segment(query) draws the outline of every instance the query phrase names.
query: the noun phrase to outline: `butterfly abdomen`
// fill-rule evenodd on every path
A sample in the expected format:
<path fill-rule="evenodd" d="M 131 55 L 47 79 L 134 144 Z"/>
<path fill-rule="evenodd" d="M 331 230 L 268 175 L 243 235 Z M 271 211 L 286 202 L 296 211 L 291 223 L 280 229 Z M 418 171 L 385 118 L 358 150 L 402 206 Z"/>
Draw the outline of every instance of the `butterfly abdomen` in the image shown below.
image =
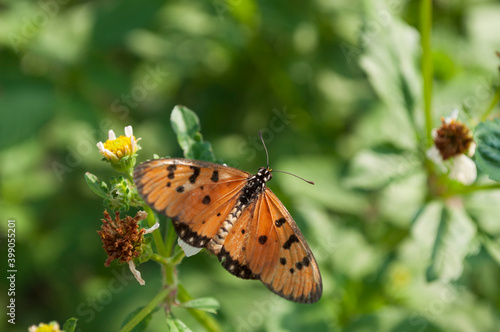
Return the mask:
<path fill-rule="evenodd" d="M 256 175 L 249 177 L 246 184 L 242 189 L 236 205 L 234 207 L 223 222 L 216 235 L 207 245 L 207 249 L 215 254 L 219 255 L 220 252 L 224 244 L 226 238 L 244 209 L 257 199 L 259 195 L 265 188 L 265 183 L 272 178 L 271 172 L 267 168 L 261 167 Z"/>

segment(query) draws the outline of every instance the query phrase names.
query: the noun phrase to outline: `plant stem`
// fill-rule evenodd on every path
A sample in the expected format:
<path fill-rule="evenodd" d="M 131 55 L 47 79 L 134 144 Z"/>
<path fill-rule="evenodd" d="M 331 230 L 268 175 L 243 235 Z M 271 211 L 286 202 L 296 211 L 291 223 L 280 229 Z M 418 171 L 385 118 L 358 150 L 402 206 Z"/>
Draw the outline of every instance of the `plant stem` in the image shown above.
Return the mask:
<path fill-rule="evenodd" d="M 463 188 L 456 190 L 447 194 L 447 196 L 451 196 L 459 194 L 468 194 L 476 191 L 489 190 L 500 190 L 500 183 L 492 183 L 494 184 L 476 185 L 468 186 L 464 186 Z"/>
<path fill-rule="evenodd" d="M 151 256 L 151 259 L 163 265 L 167 265 L 170 264 L 169 259 L 166 258 L 162 256 L 155 253 L 154 252 Z"/>
<path fill-rule="evenodd" d="M 175 254 L 171 256 L 169 260 L 172 265 L 176 265 L 180 264 L 183 259 L 185 256 L 185 254 L 183 250 L 181 249 L 179 249 Z"/>
<path fill-rule="evenodd" d="M 167 257 L 169 256 L 164 245 L 162 237 L 160 232 L 159 229 L 152 231 L 153 239 L 159 254 L 162 256 Z M 154 213 L 151 208 L 147 205 L 143 206 L 145 212 L 148 214 L 147 219 L 149 227 L 152 227 L 157 221 L 155 217 Z"/>
<path fill-rule="evenodd" d="M 191 315 L 194 318 L 203 326 L 204 326 L 207 331 L 214 332 L 221 332 L 222 330 L 217 321 L 211 316 L 207 313 L 203 311 L 197 310 L 198 309 L 187 308 L 187 310 Z M 178 298 L 180 302 L 186 302 L 192 299 L 192 298 L 187 292 L 182 285 L 179 284 L 177 290 L 178 288 Z"/>
<path fill-rule="evenodd" d="M 497 104 L 500 100 L 500 87 L 498 87 L 493 97 L 493 98 L 488 107 L 483 114 L 481 118 L 481 121 L 485 121 L 488 117 Z"/>
<path fill-rule="evenodd" d="M 132 330 L 136 326 L 148 315 L 162 302 L 163 302 L 168 295 L 171 289 L 167 287 L 162 289 L 148 304 L 127 322 L 118 332 L 128 332 Z"/>
<path fill-rule="evenodd" d="M 168 221 L 167 222 L 167 230 L 165 243 L 166 253 L 166 257 L 170 257 L 172 253 L 174 242 L 175 244 L 176 234 L 172 222 Z"/>
<path fill-rule="evenodd" d="M 432 99 L 433 77 L 433 68 L 432 59 L 431 40 L 432 18 L 432 0 L 422 0 L 420 8 L 420 26 L 421 34 L 422 56 L 423 95 L 424 99 L 425 122 L 427 146 L 432 146 Z"/>

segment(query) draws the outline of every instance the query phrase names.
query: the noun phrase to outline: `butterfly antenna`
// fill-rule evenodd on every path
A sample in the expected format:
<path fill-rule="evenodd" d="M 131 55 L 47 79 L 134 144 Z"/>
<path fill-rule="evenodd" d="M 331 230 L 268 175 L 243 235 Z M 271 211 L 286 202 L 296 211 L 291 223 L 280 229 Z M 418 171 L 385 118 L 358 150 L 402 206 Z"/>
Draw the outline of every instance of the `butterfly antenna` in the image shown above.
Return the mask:
<path fill-rule="evenodd" d="M 315 183 L 312 181 L 307 180 L 303 178 L 292 173 L 287 172 L 285 171 L 281 171 L 273 170 L 273 172 L 278 172 L 288 174 L 300 179 L 310 184 L 314 185 Z"/>
<path fill-rule="evenodd" d="M 266 153 L 267 163 L 267 168 L 269 168 L 269 157 L 268 153 L 267 148 L 263 139 L 261 131 L 259 131 L 259 137 L 261 140 L 264 147 Z"/>

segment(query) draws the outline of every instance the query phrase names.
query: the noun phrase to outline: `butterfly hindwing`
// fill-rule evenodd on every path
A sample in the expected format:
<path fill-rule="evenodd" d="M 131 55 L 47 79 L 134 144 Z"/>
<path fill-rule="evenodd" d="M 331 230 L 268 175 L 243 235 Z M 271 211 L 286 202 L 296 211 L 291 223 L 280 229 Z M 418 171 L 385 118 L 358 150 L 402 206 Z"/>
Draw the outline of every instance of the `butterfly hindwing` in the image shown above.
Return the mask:
<path fill-rule="evenodd" d="M 159 212 L 172 219 L 177 233 L 182 240 L 196 247 L 204 247 L 210 239 L 214 237 L 225 218 L 232 208 L 239 192 L 245 184 L 249 174 L 239 170 L 218 164 L 186 159 L 177 158 L 173 159 L 158 159 L 145 162 L 134 169 L 134 180 L 141 195 L 147 204 Z"/>
<path fill-rule="evenodd" d="M 241 277 L 242 270 L 248 269 L 255 277 L 259 279 L 273 292 L 292 301 L 303 303 L 314 303 L 321 297 L 322 289 L 322 281 L 316 261 L 311 251 L 292 217 L 271 190 L 267 188 L 242 214 L 226 238 L 222 251 L 227 259 L 222 265 L 234 275 Z"/>

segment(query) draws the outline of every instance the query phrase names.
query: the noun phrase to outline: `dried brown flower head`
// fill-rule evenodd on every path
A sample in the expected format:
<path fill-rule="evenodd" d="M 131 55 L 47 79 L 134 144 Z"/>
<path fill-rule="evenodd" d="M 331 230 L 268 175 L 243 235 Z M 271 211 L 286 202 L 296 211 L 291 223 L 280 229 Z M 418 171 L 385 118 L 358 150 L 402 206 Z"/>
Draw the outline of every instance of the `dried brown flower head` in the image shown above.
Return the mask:
<path fill-rule="evenodd" d="M 104 266 L 109 266 L 114 259 L 118 259 L 122 263 L 128 262 L 132 259 L 140 255 L 140 249 L 145 231 L 144 227 L 139 230 L 138 222 L 145 219 L 148 215 L 143 211 L 139 211 L 134 218 L 127 216 L 121 220 L 119 211 L 116 212 L 114 221 L 112 220 L 108 212 L 105 210 L 104 215 L 103 223 L 100 231 L 97 231 L 103 243 L 103 247 L 108 256 Z"/>
<path fill-rule="evenodd" d="M 470 130 L 462 123 L 453 119 L 447 120 L 441 117 L 442 125 L 436 132 L 436 136 L 434 140 L 435 145 L 444 160 L 446 160 L 450 158 L 467 152 L 473 140 Z"/>

